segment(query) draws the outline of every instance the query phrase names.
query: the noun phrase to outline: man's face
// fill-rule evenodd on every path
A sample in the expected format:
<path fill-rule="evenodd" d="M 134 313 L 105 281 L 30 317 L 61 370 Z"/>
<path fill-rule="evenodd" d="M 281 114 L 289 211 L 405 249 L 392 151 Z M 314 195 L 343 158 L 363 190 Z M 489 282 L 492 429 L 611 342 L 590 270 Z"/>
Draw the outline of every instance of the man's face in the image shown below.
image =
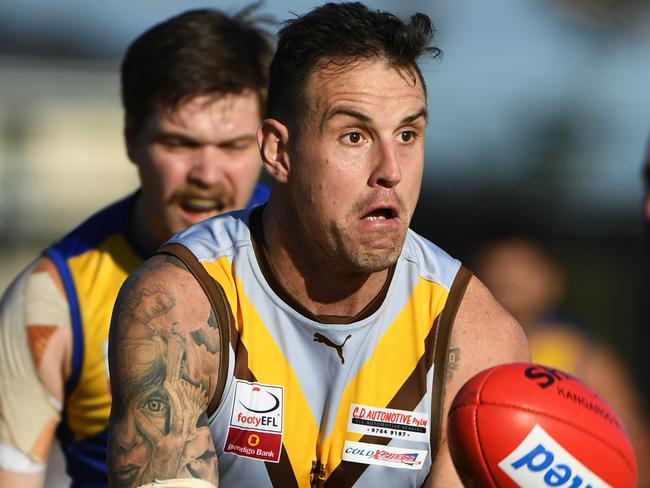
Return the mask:
<path fill-rule="evenodd" d="M 261 162 L 256 140 L 256 130 L 260 122 L 260 108 L 257 95 L 250 90 L 241 93 L 209 96 L 205 95 L 195 97 L 181 103 L 172 111 L 158 111 L 149 117 L 138 132 L 128 142 L 129 157 L 139 168 L 142 191 L 142 207 L 153 237 L 160 243 L 193 223 L 218 214 L 245 206 L 251 195 L 261 167 Z"/>
<path fill-rule="evenodd" d="M 289 189 L 297 214 L 297 221 L 317 260 L 334 270 L 356 273 L 367 273 L 382 270 L 394 264 L 401 251 L 407 230 L 419 196 L 424 161 L 424 134 L 426 122 L 426 98 L 421 83 L 406 72 L 387 66 L 383 60 L 361 62 L 344 70 L 326 67 L 312 73 L 305 88 L 308 106 L 302 119 L 299 139 L 289 150 L 291 171 Z"/>

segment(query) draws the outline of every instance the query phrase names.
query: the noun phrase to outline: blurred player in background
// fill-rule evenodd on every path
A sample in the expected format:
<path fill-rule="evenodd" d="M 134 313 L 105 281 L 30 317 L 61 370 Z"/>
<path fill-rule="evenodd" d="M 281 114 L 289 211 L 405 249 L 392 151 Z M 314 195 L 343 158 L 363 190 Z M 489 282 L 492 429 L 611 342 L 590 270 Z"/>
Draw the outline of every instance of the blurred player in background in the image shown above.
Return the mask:
<path fill-rule="evenodd" d="M 256 183 L 262 165 L 255 135 L 265 109 L 268 66 L 273 50 L 268 34 L 255 25 L 250 7 L 231 17 L 214 10 L 195 10 L 173 17 L 151 28 L 131 44 L 122 63 L 121 81 L 125 120 L 124 131 L 128 156 L 138 169 L 141 187 L 134 193 L 100 211 L 52 245 L 9 286 L 0 303 L 0 487 L 42 487 L 50 447 L 56 435 L 62 444 L 73 486 L 106 486 L 105 445 L 111 398 L 106 356 L 108 331 L 114 300 L 125 277 L 167 239 L 191 224 L 211 216 L 267 200 L 268 188 Z"/>
<path fill-rule="evenodd" d="M 493 293 L 495 297 L 521 324 L 529 340 L 533 362 L 555 367 L 571 374 L 588 384 L 604 398 L 620 416 L 626 426 L 636 452 L 638 463 L 639 487 L 650 487 L 648 463 L 643 461 L 650 459 L 648 416 L 642 405 L 643 400 L 619 358 L 601 341 L 592 336 L 589 331 L 557 313 L 565 291 L 562 270 L 542 246 L 532 239 L 519 236 L 510 236 L 490 241 L 477 251 L 474 264 L 475 271 Z"/>

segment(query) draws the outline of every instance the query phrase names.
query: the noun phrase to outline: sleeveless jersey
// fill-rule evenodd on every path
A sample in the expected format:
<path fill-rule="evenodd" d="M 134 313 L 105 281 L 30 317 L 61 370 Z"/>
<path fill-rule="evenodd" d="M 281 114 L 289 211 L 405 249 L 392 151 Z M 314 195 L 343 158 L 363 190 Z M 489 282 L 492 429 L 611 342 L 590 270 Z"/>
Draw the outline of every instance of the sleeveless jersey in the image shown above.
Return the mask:
<path fill-rule="evenodd" d="M 44 255 L 53 261 L 63 281 L 69 306 L 73 340 L 71 374 L 65 386 L 64 410 L 56 433 L 66 458 L 66 467 L 74 487 L 90 487 L 107 486 L 106 459 L 107 430 L 111 400 L 107 358 L 108 334 L 113 306 L 120 288 L 129 273 L 149 257 L 137 248 L 131 235 L 130 225 L 136 193 L 109 206 L 98 212 L 44 251 Z M 257 185 L 249 206 L 266 201 L 269 191 L 265 185 Z"/>
<path fill-rule="evenodd" d="M 226 487 L 310 486 L 421 486 L 430 472 L 432 457 L 432 405 L 443 399 L 430 397 L 436 373 L 433 369 L 434 339 L 443 311 L 459 303 L 463 293 L 447 300 L 461 265 L 436 246 L 410 230 L 382 301 L 370 315 L 348 324 L 324 324 L 304 316 L 286 303 L 271 285 L 259 263 L 249 223 L 251 210 L 235 211 L 191 227 L 168 242 L 187 247 L 209 275 L 221 285 L 231 312 L 230 342 L 226 382 L 220 402 L 209 420 L 219 462 L 220 483 Z"/>

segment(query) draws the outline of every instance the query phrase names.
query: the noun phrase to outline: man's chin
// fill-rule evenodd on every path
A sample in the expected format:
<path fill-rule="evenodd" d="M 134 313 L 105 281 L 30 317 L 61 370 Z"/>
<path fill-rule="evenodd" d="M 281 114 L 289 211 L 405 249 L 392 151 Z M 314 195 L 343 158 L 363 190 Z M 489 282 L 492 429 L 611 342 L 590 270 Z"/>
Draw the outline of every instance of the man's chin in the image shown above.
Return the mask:
<path fill-rule="evenodd" d="M 383 271 L 393 266 L 399 257 L 400 253 L 399 249 L 381 249 L 383 250 L 368 251 L 350 256 L 347 265 L 347 269 L 362 274 L 370 274 Z"/>

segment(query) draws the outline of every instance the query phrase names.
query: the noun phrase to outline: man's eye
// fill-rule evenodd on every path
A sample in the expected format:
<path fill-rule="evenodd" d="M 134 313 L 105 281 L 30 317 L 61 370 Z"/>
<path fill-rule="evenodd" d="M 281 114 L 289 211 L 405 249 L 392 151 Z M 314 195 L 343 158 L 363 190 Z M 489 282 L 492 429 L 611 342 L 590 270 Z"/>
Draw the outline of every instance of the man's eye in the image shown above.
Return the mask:
<path fill-rule="evenodd" d="M 251 144 L 247 143 L 235 143 L 227 146 L 227 149 L 235 151 L 241 151 L 249 148 Z"/>
<path fill-rule="evenodd" d="M 401 133 L 401 138 L 402 142 L 409 142 L 413 140 L 416 136 L 416 135 L 414 131 L 404 131 L 402 132 Z"/>
<path fill-rule="evenodd" d="M 190 149 L 198 147 L 198 144 L 192 141 L 184 139 L 174 138 L 165 138 L 160 140 L 160 143 L 165 147 L 169 149 L 178 149 L 176 148 Z"/>
<path fill-rule="evenodd" d="M 361 142 L 362 138 L 361 134 L 357 132 L 350 132 L 344 136 L 347 141 L 348 142 L 352 144 L 357 144 Z"/>
<path fill-rule="evenodd" d="M 161 139 L 159 142 L 164 146 L 170 148 L 178 147 L 182 145 L 182 143 L 180 140 L 171 138 L 164 138 L 166 139 Z"/>

